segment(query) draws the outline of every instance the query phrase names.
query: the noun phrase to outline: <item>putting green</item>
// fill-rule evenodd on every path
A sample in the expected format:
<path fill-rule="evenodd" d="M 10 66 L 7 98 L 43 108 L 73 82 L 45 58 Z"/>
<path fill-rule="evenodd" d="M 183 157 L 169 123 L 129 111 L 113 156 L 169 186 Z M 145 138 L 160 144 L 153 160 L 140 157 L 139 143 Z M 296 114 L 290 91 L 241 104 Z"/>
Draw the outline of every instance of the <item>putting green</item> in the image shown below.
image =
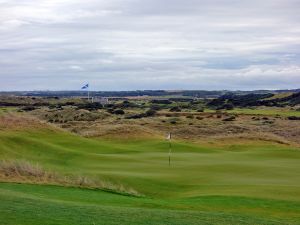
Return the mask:
<path fill-rule="evenodd" d="M 0 159 L 24 159 L 33 163 L 38 163 L 47 169 L 68 175 L 85 175 L 94 179 L 106 180 L 133 188 L 146 196 L 142 198 L 123 196 L 105 192 L 61 187 L 2 183 L 0 195 L 1 221 L 7 221 L 3 224 L 94 224 L 141 224 L 200 224 L 230 224 L 283 224 L 287 222 L 291 224 L 300 224 L 300 163 L 300 152 L 298 148 L 281 145 L 268 142 L 237 142 L 240 144 L 211 145 L 198 145 L 177 141 L 173 143 L 172 164 L 168 167 L 168 144 L 163 140 L 108 141 L 83 138 L 63 131 L 41 129 L 37 130 L 0 132 Z M 49 223 L 40 223 L 50 218 Z"/>

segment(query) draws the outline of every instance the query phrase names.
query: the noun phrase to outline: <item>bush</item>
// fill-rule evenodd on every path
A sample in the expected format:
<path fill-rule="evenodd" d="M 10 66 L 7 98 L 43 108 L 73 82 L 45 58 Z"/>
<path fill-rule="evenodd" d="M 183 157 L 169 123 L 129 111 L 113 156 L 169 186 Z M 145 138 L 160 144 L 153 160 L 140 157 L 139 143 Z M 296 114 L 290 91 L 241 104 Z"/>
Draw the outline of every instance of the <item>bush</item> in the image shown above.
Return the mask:
<path fill-rule="evenodd" d="M 172 107 L 169 111 L 172 112 L 181 112 L 181 108 L 177 106 Z"/>
<path fill-rule="evenodd" d="M 191 119 L 195 118 L 194 117 L 193 115 L 187 115 L 186 118 Z"/>
<path fill-rule="evenodd" d="M 152 102 L 150 103 L 161 104 L 169 104 L 173 103 L 169 100 L 165 99 L 155 99 L 150 101 Z"/>
<path fill-rule="evenodd" d="M 294 116 L 289 116 L 288 119 L 291 120 L 300 120 L 300 117 Z"/>
<path fill-rule="evenodd" d="M 226 110 L 233 110 L 234 109 L 234 105 L 231 103 L 227 103 L 223 105 L 222 108 Z"/>
<path fill-rule="evenodd" d="M 119 115 L 124 115 L 125 114 L 124 110 L 120 109 L 117 109 L 113 111 L 114 114 Z"/>
<path fill-rule="evenodd" d="M 151 105 L 151 109 L 157 111 L 162 109 L 164 107 L 162 107 L 158 105 Z"/>
<path fill-rule="evenodd" d="M 133 115 L 129 115 L 124 118 L 126 119 L 139 119 L 143 117 L 143 114 L 135 114 Z"/>
<path fill-rule="evenodd" d="M 168 121 L 172 124 L 176 124 L 179 120 L 178 118 L 172 118 Z"/>
<path fill-rule="evenodd" d="M 204 108 L 200 108 L 196 110 L 198 111 L 196 112 L 204 112 Z"/>
<path fill-rule="evenodd" d="M 77 107 L 79 109 L 94 110 L 101 109 L 103 108 L 102 104 L 98 103 L 99 102 L 96 102 L 92 103 L 88 103 L 82 104 L 78 104 Z"/>
<path fill-rule="evenodd" d="M 197 116 L 196 119 L 199 120 L 203 120 L 205 118 Z"/>
<path fill-rule="evenodd" d="M 150 117 L 155 115 L 156 113 L 156 111 L 152 109 L 150 109 L 146 111 L 145 114 L 147 117 Z"/>
<path fill-rule="evenodd" d="M 21 110 L 26 111 L 32 111 L 36 109 L 35 107 L 31 106 L 26 106 L 21 108 L 23 109 Z"/>

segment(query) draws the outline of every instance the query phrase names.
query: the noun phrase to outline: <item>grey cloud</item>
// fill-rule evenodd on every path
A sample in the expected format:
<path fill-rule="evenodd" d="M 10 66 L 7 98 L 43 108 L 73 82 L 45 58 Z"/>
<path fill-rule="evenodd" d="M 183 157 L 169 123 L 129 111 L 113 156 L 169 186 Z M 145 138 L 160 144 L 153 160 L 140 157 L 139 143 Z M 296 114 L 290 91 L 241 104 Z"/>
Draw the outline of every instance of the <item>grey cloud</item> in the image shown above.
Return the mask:
<path fill-rule="evenodd" d="M 76 89 L 88 80 L 94 89 L 103 89 L 107 90 L 120 89 L 125 90 L 134 89 L 253 89 L 265 87 L 272 88 L 298 88 L 300 55 L 300 2 L 295 0 L 238 1 L 234 0 L 163 0 L 89 0 L 85 1 L 75 0 L 25 0 L 21 2 L 13 0 L 1 0 L 0 5 L 0 90 L 43 89 Z"/>

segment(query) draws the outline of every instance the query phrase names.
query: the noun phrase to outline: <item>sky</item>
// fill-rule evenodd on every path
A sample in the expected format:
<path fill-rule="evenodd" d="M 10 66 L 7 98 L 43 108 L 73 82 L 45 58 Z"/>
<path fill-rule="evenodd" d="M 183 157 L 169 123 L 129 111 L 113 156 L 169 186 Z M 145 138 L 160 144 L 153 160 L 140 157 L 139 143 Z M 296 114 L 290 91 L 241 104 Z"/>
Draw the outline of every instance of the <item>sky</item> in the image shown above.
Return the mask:
<path fill-rule="evenodd" d="M 151 89 L 184 90 L 243 90 L 266 89 L 287 89 L 300 88 L 300 0 L 0 0 L 0 91 L 21 90 L 78 90 L 86 83 L 90 83 L 90 90 L 147 90 Z"/>

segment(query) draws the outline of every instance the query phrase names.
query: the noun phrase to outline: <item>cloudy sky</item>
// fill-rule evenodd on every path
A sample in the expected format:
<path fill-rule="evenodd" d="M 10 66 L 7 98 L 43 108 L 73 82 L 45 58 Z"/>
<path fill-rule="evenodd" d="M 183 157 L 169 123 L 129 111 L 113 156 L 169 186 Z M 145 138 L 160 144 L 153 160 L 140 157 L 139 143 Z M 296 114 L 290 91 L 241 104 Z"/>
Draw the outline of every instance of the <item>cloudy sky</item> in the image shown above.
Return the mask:
<path fill-rule="evenodd" d="M 215 90 L 226 89 L 235 90 L 300 88 L 300 0 L 21 0 L 0 0 L 0 90 L 76 90 L 89 81 L 92 90 L 181 89 L 200 89 Z"/>

